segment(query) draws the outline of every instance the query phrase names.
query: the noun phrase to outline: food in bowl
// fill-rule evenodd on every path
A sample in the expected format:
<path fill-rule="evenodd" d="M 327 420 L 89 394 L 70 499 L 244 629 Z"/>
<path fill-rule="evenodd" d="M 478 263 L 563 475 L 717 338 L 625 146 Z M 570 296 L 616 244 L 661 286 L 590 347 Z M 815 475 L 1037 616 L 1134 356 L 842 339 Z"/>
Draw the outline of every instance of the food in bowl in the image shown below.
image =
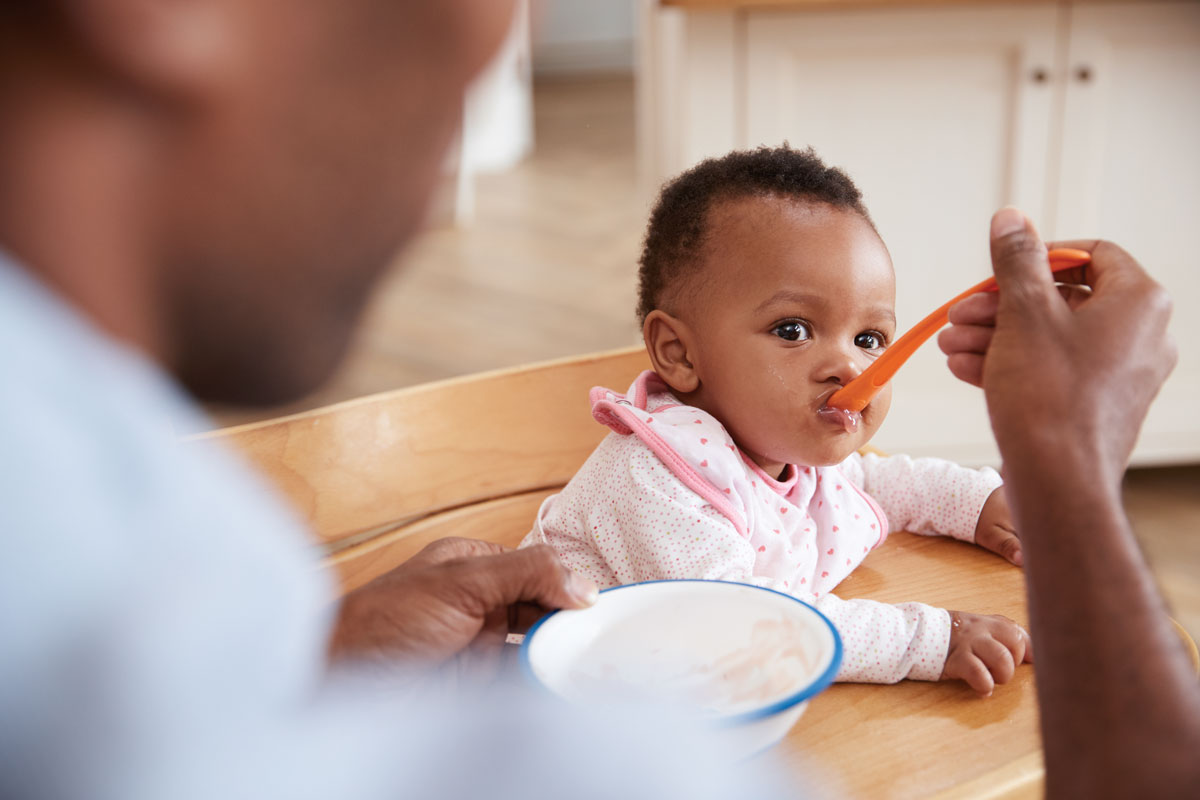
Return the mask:
<path fill-rule="evenodd" d="M 809 700 L 833 681 L 841 660 L 841 641 L 831 622 L 815 609 L 792 596 L 755 586 L 718 581 L 680 580 L 632 584 L 603 591 L 597 603 L 589 609 L 556 612 L 544 618 L 527 634 L 520 653 L 525 671 L 536 683 L 565 699 L 585 703 L 653 702 L 730 731 L 739 751 L 747 755 L 775 742 L 798 720 Z"/>

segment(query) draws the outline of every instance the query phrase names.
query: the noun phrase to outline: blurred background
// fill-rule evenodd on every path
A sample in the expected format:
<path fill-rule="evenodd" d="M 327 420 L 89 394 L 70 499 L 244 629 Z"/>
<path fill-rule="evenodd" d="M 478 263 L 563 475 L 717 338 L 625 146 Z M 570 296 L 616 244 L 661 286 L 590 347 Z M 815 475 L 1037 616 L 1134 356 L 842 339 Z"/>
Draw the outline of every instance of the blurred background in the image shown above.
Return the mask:
<path fill-rule="evenodd" d="M 641 343 L 634 317 L 636 263 L 646 216 L 660 182 L 706 156 L 761 144 L 809 145 L 855 178 L 897 265 L 899 330 L 990 272 L 985 233 L 992 211 L 1011 202 L 1027 211 L 1048 239 L 1104 236 L 1129 248 L 1175 297 L 1174 331 L 1182 359 L 1148 419 L 1125 490 L 1139 535 L 1181 623 L 1200 636 L 1200 330 L 1200 275 L 1192 239 L 1200 202 L 1200 2 L 989 2 L 966 0 L 526 0 L 520 5 L 509 40 L 464 101 L 464 132 L 449 158 L 426 233 L 402 255 L 379 287 L 350 356 L 327 386 L 298 405 L 264 411 L 211 408 L 218 425 L 235 424 L 441 378 Z M 897 377 L 893 410 L 874 443 L 885 450 L 999 466 L 980 393 L 953 380 L 932 342 Z"/>

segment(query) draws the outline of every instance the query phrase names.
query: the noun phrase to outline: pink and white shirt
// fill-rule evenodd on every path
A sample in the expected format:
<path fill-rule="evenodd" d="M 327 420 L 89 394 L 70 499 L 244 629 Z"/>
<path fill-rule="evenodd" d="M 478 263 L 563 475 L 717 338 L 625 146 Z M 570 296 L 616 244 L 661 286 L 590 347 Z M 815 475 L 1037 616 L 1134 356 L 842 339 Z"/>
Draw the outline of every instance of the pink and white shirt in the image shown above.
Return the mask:
<path fill-rule="evenodd" d="M 546 500 L 522 546 L 544 543 L 553 547 L 568 566 L 592 579 L 602 588 L 645 580 L 688 578 L 720 579 L 769 587 L 809 601 L 830 618 L 843 638 L 844 656 L 838 681 L 891 683 L 905 678 L 938 680 L 949 648 L 949 612 L 920 603 L 887 604 L 861 599 L 844 600 L 830 593 L 894 528 L 972 541 L 981 507 L 1001 481 L 994 469 L 971 470 L 940 459 L 855 454 L 835 467 L 788 466 L 780 480 L 766 474 L 739 450 L 721 423 L 703 410 L 680 404 L 654 372 L 645 371 L 624 395 L 598 387 L 591 391 L 594 417 L 612 430 L 562 492 Z"/>

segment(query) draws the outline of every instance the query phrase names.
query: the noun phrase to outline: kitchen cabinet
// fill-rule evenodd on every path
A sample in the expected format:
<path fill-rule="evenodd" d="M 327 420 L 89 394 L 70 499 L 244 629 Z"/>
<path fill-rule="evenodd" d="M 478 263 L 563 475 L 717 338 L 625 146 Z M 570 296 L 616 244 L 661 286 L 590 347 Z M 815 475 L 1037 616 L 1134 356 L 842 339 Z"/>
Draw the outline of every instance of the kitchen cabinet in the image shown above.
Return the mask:
<path fill-rule="evenodd" d="M 1104 236 L 1128 247 L 1175 297 L 1174 335 L 1180 346 L 1180 363 L 1152 410 L 1135 453 L 1135 464 L 1200 461 L 1200 313 L 1200 272 L 1190 234 L 1200 209 L 1200 2 L 983 4 L 950 2 L 934 5 L 776 2 L 765 5 L 677 0 L 673 6 L 644 2 L 638 96 L 640 161 L 647 188 L 709 155 L 762 144 L 812 145 L 826 161 L 844 167 L 858 184 L 897 267 L 899 329 L 904 330 L 949 297 L 989 273 L 986 233 L 991 212 L 1010 202 L 1027 211 L 1047 238 Z M 998 462 L 981 393 L 952 379 L 932 341 L 897 374 L 892 412 L 874 442 L 885 451 L 938 455 L 973 464 Z"/>

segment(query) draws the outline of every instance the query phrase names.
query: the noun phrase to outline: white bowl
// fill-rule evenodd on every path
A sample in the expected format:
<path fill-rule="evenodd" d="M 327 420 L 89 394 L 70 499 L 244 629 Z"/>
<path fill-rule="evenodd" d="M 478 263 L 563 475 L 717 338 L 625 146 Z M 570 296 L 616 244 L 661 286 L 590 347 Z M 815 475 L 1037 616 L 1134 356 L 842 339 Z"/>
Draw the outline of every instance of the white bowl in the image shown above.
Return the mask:
<path fill-rule="evenodd" d="M 842 659 L 842 643 L 832 623 L 817 610 L 794 597 L 759 587 L 722 581 L 678 580 L 637 583 L 604 590 L 596 604 L 587 609 L 555 612 L 542 618 L 528 633 L 520 650 L 523 669 L 537 684 L 568 700 L 583 702 L 658 703 L 694 718 L 715 729 L 724 751 L 740 758 L 759 752 L 782 738 L 805 710 L 808 700 L 832 682 Z"/>

